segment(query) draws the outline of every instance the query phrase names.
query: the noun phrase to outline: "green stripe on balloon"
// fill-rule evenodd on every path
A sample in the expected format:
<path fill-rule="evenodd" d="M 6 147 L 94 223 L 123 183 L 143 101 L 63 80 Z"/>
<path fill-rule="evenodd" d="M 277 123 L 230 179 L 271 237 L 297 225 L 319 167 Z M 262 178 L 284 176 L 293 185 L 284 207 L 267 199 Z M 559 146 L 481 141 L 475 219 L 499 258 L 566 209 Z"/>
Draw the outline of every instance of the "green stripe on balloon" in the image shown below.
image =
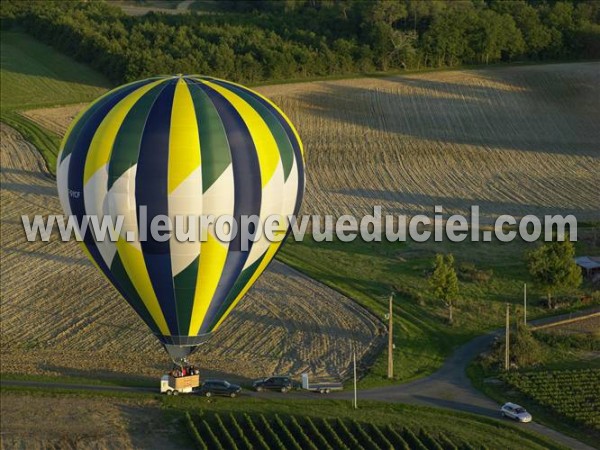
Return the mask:
<path fill-rule="evenodd" d="M 120 127 L 113 145 L 113 149 L 119 149 L 112 152 L 108 172 L 108 191 L 116 180 L 137 163 L 141 140 L 146 122 L 147 117 L 156 99 L 165 87 L 165 83 L 161 83 L 150 90 L 139 99 L 127 114 Z"/>
<path fill-rule="evenodd" d="M 116 253 L 110 268 L 111 273 L 117 281 L 119 285 L 126 295 L 126 300 L 143 320 L 151 329 L 156 334 L 161 334 L 161 333 L 145 306 L 143 301 L 137 292 L 124 267 L 118 253 Z"/>
<path fill-rule="evenodd" d="M 289 137 L 276 117 L 261 103 L 254 97 L 248 93 L 232 84 L 219 80 L 211 79 L 212 82 L 232 91 L 247 102 L 261 117 L 266 123 L 274 137 L 278 147 L 284 171 L 284 179 L 286 182 L 293 167 L 294 159 L 294 152 Z"/>
<path fill-rule="evenodd" d="M 229 145 L 223 124 L 219 115 L 214 105 L 205 92 L 189 80 L 186 80 L 193 101 L 198 122 L 201 156 L 202 179 L 203 193 L 207 191 L 222 174 L 231 163 L 231 157 Z"/>
<path fill-rule="evenodd" d="M 130 83 L 119 87 L 101 97 L 97 100 L 84 112 L 68 135 L 65 138 L 64 147 L 61 154 L 59 163 L 63 161 L 69 155 L 73 152 L 79 136 L 85 126 L 92 116 L 107 103 L 120 93 L 133 87 L 141 87 L 146 84 L 150 83 L 154 79 L 148 79 Z"/>
<path fill-rule="evenodd" d="M 267 252 L 266 252 L 248 267 L 242 271 L 225 299 L 220 306 L 218 312 L 215 316 L 215 320 L 210 325 L 209 330 L 212 331 L 222 316 L 247 284 L 256 271 Z"/>
<path fill-rule="evenodd" d="M 177 306 L 177 315 L 180 335 L 187 335 L 189 330 L 194 302 L 195 294 L 196 282 L 199 266 L 199 257 L 196 257 L 193 262 L 173 278 L 176 302 Z"/>

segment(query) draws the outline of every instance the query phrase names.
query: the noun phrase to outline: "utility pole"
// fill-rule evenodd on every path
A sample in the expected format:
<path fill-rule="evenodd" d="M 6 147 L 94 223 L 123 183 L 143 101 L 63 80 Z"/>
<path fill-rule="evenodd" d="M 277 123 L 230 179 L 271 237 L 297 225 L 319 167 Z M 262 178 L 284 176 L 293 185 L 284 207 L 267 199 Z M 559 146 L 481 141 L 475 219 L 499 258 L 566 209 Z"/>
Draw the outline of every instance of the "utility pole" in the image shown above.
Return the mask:
<path fill-rule="evenodd" d="M 356 352 L 354 347 L 353 354 L 353 364 L 354 384 L 354 409 L 357 409 L 357 378 L 356 357 Z"/>
<path fill-rule="evenodd" d="M 524 324 L 527 325 L 527 286 L 525 282 L 524 285 Z"/>
<path fill-rule="evenodd" d="M 509 318 L 510 314 L 510 307 L 508 303 L 506 305 L 506 318 L 505 341 L 505 363 L 504 368 L 507 372 L 509 369 L 509 364 L 510 366 L 509 360 L 510 354 L 509 350 L 510 340 L 509 336 L 510 330 L 510 322 Z"/>
<path fill-rule="evenodd" d="M 388 332 L 388 368 L 387 375 L 388 379 L 393 379 L 393 318 L 393 301 L 394 293 L 392 292 L 389 297 Z"/>

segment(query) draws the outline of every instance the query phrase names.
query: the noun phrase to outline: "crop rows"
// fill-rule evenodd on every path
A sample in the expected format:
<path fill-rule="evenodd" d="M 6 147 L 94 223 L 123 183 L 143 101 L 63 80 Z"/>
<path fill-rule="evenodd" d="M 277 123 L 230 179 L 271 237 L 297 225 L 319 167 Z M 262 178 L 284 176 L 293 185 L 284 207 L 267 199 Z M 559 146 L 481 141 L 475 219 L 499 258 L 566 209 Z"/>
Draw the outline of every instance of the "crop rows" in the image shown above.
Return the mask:
<path fill-rule="evenodd" d="M 411 429 L 407 427 L 396 427 L 371 423 L 362 423 L 355 420 L 332 419 L 304 416 L 237 413 L 222 414 L 218 413 L 203 413 L 205 414 L 187 416 L 186 421 L 192 438 L 200 449 L 237 449 L 241 450 L 254 449 L 268 450 L 273 449 L 326 449 L 357 450 L 404 449 L 437 450 L 467 448 L 464 444 L 453 442 L 448 436 L 432 433 L 424 429 Z"/>
<path fill-rule="evenodd" d="M 547 371 L 516 373 L 505 375 L 504 380 L 540 404 L 553 410 L 577 423 L 600 430 L 600 369 L 581 369 L 579 370 Z"/>

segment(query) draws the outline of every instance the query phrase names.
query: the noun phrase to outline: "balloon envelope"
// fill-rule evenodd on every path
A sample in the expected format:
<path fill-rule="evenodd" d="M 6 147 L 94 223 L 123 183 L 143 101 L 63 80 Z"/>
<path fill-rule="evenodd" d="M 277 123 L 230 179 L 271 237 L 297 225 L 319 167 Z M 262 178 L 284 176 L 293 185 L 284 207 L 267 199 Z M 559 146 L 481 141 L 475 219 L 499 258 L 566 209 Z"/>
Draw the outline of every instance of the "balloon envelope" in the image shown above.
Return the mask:
<path fill-rule="evenodd" d="M 240 232 L 229 242 L 223 242 L 215 236 L 215 228 L 199 225 L 191 242 L 178 240 L 173 236 L 165 240 L 152 234 L 151 224 L 155 217 L 167 216 L 174 221 L 176 216 L 190 217 L 231 215 L 240 224 L 241 216 L 258 216 L 261 220 L 272 215 L 286 216 L 298 213 L 304 188 L 303 150 L 298 134 L 289 120 L 274 104 L 259 94 L 234 83 L 203 76 L 165 76 L 138 81 L 116 88 L 98 99 L 75 119 L 63 141 L 58 159 L 57 182 L 59 195 L 65 214 L 75 216 L 80 223 L 84 216 L 108 217 L 116 224 L 119 216 L 124 217 L 117 239 L 97 239 L 94 233 L 81 231 L 82 243 L 89 257 L 141 317 L 173 357 L 185 357 L 219 326 L 268 265 L 281 243 L 268 241 L 265 236 L 244 246 Z M 280 233 L 288 232 L 286 223 Z"/>

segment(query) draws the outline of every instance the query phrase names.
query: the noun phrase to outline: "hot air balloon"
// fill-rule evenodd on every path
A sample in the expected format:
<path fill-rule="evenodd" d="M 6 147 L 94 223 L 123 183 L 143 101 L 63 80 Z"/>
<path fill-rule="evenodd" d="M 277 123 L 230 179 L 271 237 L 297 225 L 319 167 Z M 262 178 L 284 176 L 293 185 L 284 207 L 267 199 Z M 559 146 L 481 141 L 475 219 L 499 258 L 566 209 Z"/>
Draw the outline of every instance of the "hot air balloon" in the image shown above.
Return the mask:
<path fill-rule="evenodd" d="M 239 222 L 241 215 L 265 217 L 276 214 L 285 217 L 299 212 L 304 189 L 303 148 L 297 132 L 291 122 L 277 106 L 261 95 L 238 84 L 205 76 L 178 75 L 156 77 L 130 83 L 114 89 L 95 101 L 73 121 L 62 143 L 57 163 L 57 186 L 62 207 L 66 216 L 73 215 L 80 224 L 84 216 L 110 217 L 115 224 L 120 215 L 123 221 L 117 240 L 98 240 L 93 232 L 81 230 L 82 245 L 86 254 L 159 339 L 174 361 L 186 358 L 217 329 L 269 264 L 283 241 L 271 242 L 264 237 L 243 247 L 240 233 L 229 242 L 222 242 L 208 230 L 205 240 L 179 241 L 172 236 L 166 241 L 153 240 L 150 228 L 153 218 L 158 216 L 231 215 Z M 282 233 L 290 231 L 287 222 Z"/>

